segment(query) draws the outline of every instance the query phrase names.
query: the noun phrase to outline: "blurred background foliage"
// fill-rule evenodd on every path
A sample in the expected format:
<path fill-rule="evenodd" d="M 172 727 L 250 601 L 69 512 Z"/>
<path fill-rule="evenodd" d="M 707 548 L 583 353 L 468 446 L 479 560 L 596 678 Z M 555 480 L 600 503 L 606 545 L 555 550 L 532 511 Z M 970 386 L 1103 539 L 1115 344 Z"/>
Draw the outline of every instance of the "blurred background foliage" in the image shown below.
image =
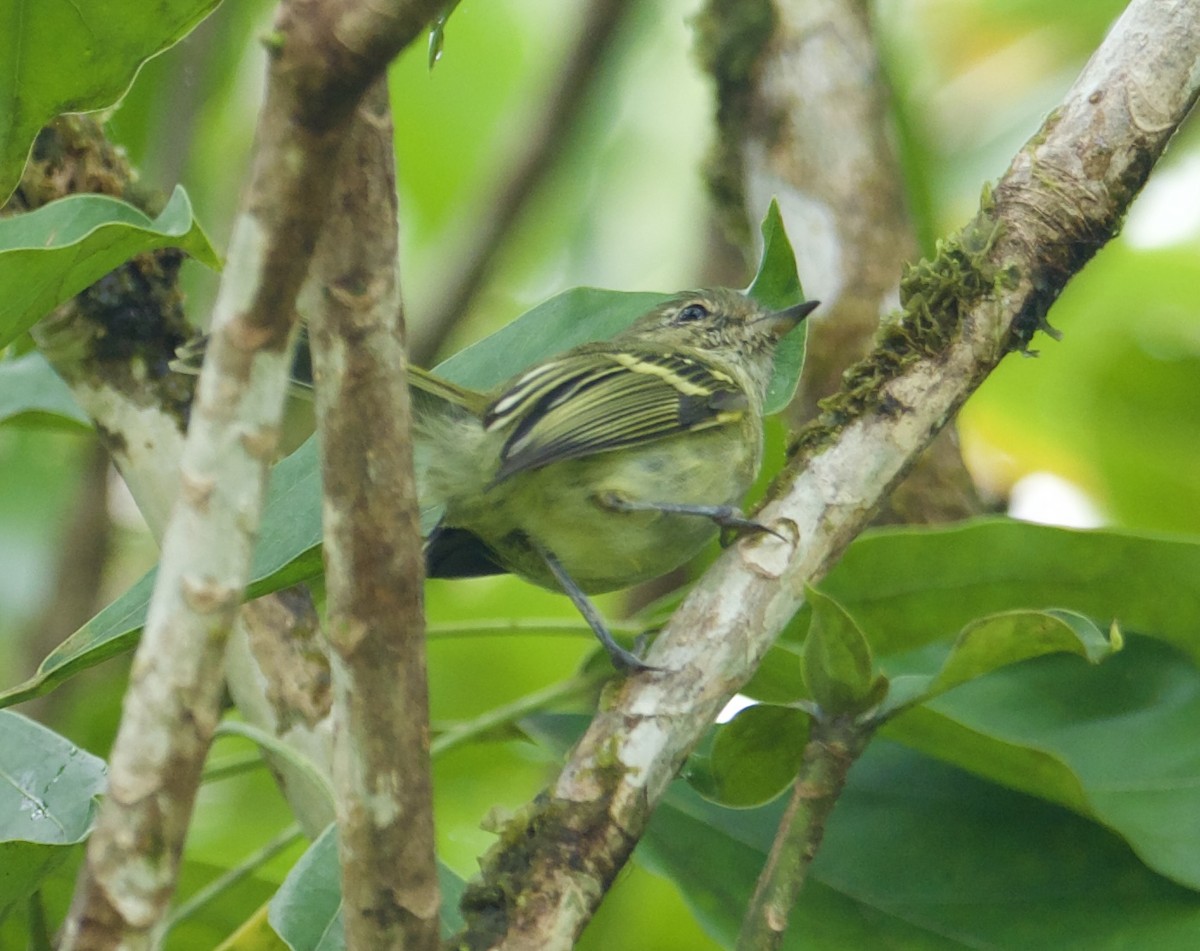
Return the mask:
<path fill-rule="evenodd" d="M 1193 120 L 1154 175 L 1119 237 L 1069 287 L 1049 316 L 1064 340 L 1038 337 L 1039 359 L 1009 358 L 963 410 L 960 437 L 977 481 L 997 499 L 1013 498 L 1017 514 L 1057 523 L 1182 532 L 1200 531 L 1200 134 Z M 552 165 L 509 228 L 482 287 L 441 349 L 441 357 L 489 332 L 556 291 L 579 284 L 663 291 L 749 275 L 715 237 L 701 170 L 712 140 L 711 92 L 690 51 L 697 0 L 642 1 L 632 5 L 575 121 L 554 145 Z M 915 222 L 925 246 L 969 217 L 984 182 L 995 178 L 1063 93 L 1124 4 L 1115 0 L 879 0 L 871 6 L 887 72 L 896 92 L 897 129 Z M 456 285 L 461 254 L 542 112 L 582 17 L 582 0 L 494 0 L 462 4 L 447 25 L 444 55 L 431 71 L 425 48 L 411 48 L 391 69 L 403 230 L 402 278 L 409 326 L 420 328 Z M 108 124 L 147 182 L 166 192 L 183 182 L 217 247 L 223 246 L 247 166 L 265 69 L 260 37 L 269 29 L 271 2 L 225 3 L 183 43 L 147 64 Z M 90 433 L 32 425 L 0 427 L 0 668 L 13 683 L 69 631 L 45 621 L 61 594 L 56 563 L 72 535 L 94 466 Z M 594 649 L 588 636 L 442 637 L 438 630 L 517 616 L 577 621 L 567 600 L 508 579 L 430 584 L 430 670 L 434 722 L 459 721 L 563 679 Z M 495 743 L 460 747 L 436 761 L 437 817 L 442 858 L 465 877 L 494 838 L 479 827 L 486 814 L 523 805 L 552 775 L 553 763 L 528 744 L 500 736 Z M 213 767 L 232 766 L 232 775 L 204 786 L 188 846 L 184 895 L 277 834 L 291 819 L 264 769 L 238 770 L 250 753 L 244 740 L 222 739 L 212 752 Z M 670 882 L 636 866 L 624 874 L 581 946 L 654 948 L 713 948 Z M 124 663 L 118 659 L 22 709 L 99 756 L 108 754 L 124 682 Z M 176 947 L 211 947 L 268 897 L 302 847 L 298 844 L 175 931 Z M 155 552 L 115 478 L 108 478 L 106 557 L 98 604 L 106 603 L 153 563 Z M 204 322 L 217 276 L 191 263 L 187 275 L 193 320 Z M 65 902 L 72 874 L 66 867 L 45 900 Z M 0 947 L 16 947 L 12 920 L 0 928 Z M 613 617 L 623 610 L 619 595 L 602 603 Z"/>

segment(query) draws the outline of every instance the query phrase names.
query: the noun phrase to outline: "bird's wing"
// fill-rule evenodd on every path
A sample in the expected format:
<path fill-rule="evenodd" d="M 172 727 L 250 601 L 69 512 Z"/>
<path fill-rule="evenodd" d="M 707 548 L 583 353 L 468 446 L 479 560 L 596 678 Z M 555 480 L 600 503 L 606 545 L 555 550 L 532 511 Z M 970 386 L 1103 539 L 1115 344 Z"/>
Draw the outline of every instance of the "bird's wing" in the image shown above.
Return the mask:
<path fill-rule="evenodd" d="M 491 431 L 508 431 L 493 485 L 517 473 L 559 461 L 647 443 L 676 434 L 726 424 L 740 419 L 748 406 L 747 395 L 729 373 L 690 353 L 613 349 L 570 354 L 530 369 L 490 404 L 484 415 L 484 426 Z"/>

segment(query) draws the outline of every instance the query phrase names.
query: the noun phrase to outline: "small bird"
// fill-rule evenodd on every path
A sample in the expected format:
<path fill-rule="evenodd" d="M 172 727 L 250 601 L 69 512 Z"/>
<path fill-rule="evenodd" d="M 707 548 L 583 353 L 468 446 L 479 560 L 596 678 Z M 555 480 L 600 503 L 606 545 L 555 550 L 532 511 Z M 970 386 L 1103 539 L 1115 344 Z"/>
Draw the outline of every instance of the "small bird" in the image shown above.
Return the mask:
<path fill-rule="evenodd" d="M 588 595 L 627 587 L 665 574 L 690 560 L 723 528 L 744 532 L 765 530 L 738 509 L 761 466 L 763 407 L 778 342 L 819 304 L 813 300 L 773 313 L 739 291 L 718 288 L 680 293 L 638 318 L 627 330 L 606 341 L 586 343 L 527 368 L 488 394 L 467 389 L 414 366 L 407 371 L 414 404 L 414 454 L 423 525 L 434 524 L 424 544 L 428 577 L 461 578 L 509 572 L 570 597 L 620 670 L 651 669 L 634 653 L 617 644 Z M 197 373 L 207 339 L 199 338 L 180 347 L 173 369 Z M 311 396 L 309 380 L 297 379 L 293 390 Z M 299 370 L 307 367 L 306 341 L 301 340 Z"/>
<path fill-rule="evenodd" d="M 533 366 L 487 394 L 466 389 L 415 368 L 410 369 L 415 411 L 417 477 L 422 509 L 438 510 L 441 518 L 425 543 L 429 577 L 463 577 L 508 572 L 571 597 L 619 669 L 641 670 L 649 665 L 615 642 L 587 595 L 625 587 L 663 575 L 689 560 L 724 527 L 742 531 L 763 530 L 737 509 L 761 467 L 763 406 L 778 341 L 818 305 L 813 300 L 773 313 L 738 291 L 720 288 L 682 293 L 652 309 L 611 340 L 584 344 Z"/>

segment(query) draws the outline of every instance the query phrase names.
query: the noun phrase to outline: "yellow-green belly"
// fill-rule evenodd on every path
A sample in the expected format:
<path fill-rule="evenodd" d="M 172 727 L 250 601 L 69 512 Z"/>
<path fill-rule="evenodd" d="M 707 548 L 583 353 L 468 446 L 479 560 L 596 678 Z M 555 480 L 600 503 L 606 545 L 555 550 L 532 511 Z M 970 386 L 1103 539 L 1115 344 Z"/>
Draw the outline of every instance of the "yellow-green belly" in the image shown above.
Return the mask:
<path fill-rule="evenodd" d="M 613 495 L 633 503 L 662 503 L 710 506 L 739 505 L 756 475 L 761 455 L 761 435 L 756 424 L 744 419 L 735 425 L 663 439 L 637 448 L 597 454 L 519 473 L 473 499 L 449 503 L 444 524 L 475 532 L 507 569 L 545 587 L 558 589 L 536 547 L 550 550 L 584 592 L 596 593 L 624 587 L 660 576 L 686 562 L 717 534 L 717 528 L 709 517 L 653 512 L 618 512 L 603 504 L 602 499 Z"/>

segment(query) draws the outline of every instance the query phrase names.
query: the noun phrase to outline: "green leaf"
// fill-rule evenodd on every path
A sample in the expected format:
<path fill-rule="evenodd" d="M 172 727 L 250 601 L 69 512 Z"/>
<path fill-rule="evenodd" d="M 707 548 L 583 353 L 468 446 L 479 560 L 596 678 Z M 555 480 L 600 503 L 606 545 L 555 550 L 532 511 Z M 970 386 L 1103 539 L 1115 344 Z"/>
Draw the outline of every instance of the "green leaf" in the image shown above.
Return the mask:
<path fill-rule="evenodd" d="M 1168 538 L 1109 531 L 1085 532 L 993 519 L 953 527 L 879 530 L 858 538 L 821 586 L 849 610 L 866 633 L 879 665 L 893 678 L 892 706 L 901 706 L 933 685 L 947 659 L 947 640 L 964 629 L 969 634 L 966 651 L 941 675 L 940 688 L 1002 661 L 1040 652 L 1050 640 L 1090 659 L 1112 649 L 1099 624 L 1116 617 L 1122 627 L 1183 650 L 1191 660 L 1132 635 L 1126 648 L 1096 668 L 1068 656 L 1048 656 L 1000 669 L 908 711 L 884 727 L 887 735 L 994 781 L 1090 816 L 1123 836 L 1152 867 L 1187 884 L 1200 883 L 1200 865 L 1186 852 L 1200 836 L 1190 817 L 1200 815 L 1200 766 L 1193 734 L 1200 712 L 1191 699 L 1200 688 L 1194 662 L 1200 655 L 1200 602 L 1163 593 L 1191 590 L 1200 574 L 1200 543 L 1190 538 Z M 762 683 L 774 702 L 792 702 L 805 694 L 797 687 L 788 693 L 799 648 L 782 638 L 765 663 Z M 1032 624 L 1037 639 L 1022 647 L 1024 626 Z M 1026 724 L 1020 732 L 1006 727 L 1011 718 Z M 1121 768 L 1135 750 L 1140 761 Z M 1105 764 L 1116 764 L 1121 776 L 1113 775 Z"/>
<path fill-rule="evenodd" d="M 1094 824 L 1051 805 L 997 786 L 885 740 L 876 740 L 851 770 L 781 947 L 795 951 L 842 951 L 849 948 L 900 948 L 924 951 L 960 951 L 964 948 L 1020 948 L 1026 951 L 1136 947 L 1186 951 L 1200 944 L 1200 898 L 1146 869 L 1121 842 Z M 634 859 L 676 883 L 705 930 L 724 946 L 731 948 L 757 877 L 764 863 L 785 805 L 781 800 L 755 810 L 722 810 L 677 781 L 654 813 Z"/>
<path fill-rule="evenodd" d="M 435 373 L 453 382 L 482 391 L 490 390 L 532 365 L 580 344 L 608 339 L 628 328 L 636 319 L 672 296 L 664 293 L 615 291 L 580 287 L 565 291 L 538 305 L 501 329 L 453 355 L 434 369 Z"/>
<path fill-rule="evenodd" d="M 39 883 L 71 854 L 72 847 L 83 841 L 90 831 L 96 810 L 96 796 L 101 792 L 105 776 L 104 763 L 46 728 L 18 714 L 0 710 L 0 917 L 15 903 L 23 900 L 39 888 Z"/>
<path fill-rule="evenodd" d="M 1151 871 L 1118 839 L 1092 821 L 877 737 L 850 771 L 782 946 L 793 951 L 822 951 L 882 947 L 960 951 L 965 947 L 1006 947 L 1050 951 L 1066 948 L 1122 948 L 1129 933 L 1138 935 L 1139 946 L 1188 951 L 1200 940 L 1200 897 Z M 634 858 L 676 883 L 707 933 L 730 948 L 786 806 L 779 800 L 755 809 L 728 809 L 705 800 L 684 781 L 676 781 L 654 813 Z M 1075 697 L 1076 681 L 1062 683 L 1060 668 L 1068 665 L 1091 681 L 1113 675 L 1082 703 L 1093 708 L 1083 719 L 1104 720 L 1103 698 L 1115 681 L 1138 691 L 1147 704 L 1165 688 L 1164 673 L 1141 668 L 1117 670 L 1153 642 L 1144 639 L 1097 669 L 1060 657 L 1046 657 L 974 682 L 937 703 L 1033 670 L 1045 670 L 1017 702 L 1033 695 L 1061 708 L 1063 696 Z M 564 755 L 587 726 L 587 718 L 576 715 L 541 715 L 521 721 L 526 734 L 556 756 Z M 1165 815 L 1161 829 L 1183 853 L 1197 840 L 1192 829 L 1198 809 L 1179 826 L 1179 814 Z M 1157 647 L 1174 676 L 1200 689 L 1200 675 L 1177 653 Z M 1154 760 L 1153 741 L 1142 743 L 1133 720 L 1123 756 Z M 1194 734 L 1195 710 L 1179 709 L 1176 723 Z M 1109 730 L 1104 741 L 1110 749 L 1116 741 Z"/>
<path fill-rule="evenodd" d="M 772 310 L 781 310 L 802 302 L 804 297 L 796 267 L 793 249 L 786 233 L 776 199 L 772 200 L 762 224 L 763 252 L 756 275 L 747 291 L 748 295 Z M 808 325 L 806 321 L 786 335 L 777 345 L 774 370 L 763 408 L 768 415 L 781 411 L 790 403 L 797 387 L 804 359 Z"/>
<path fill-rule="evenodd" d="M 1120 834 L 1148 866 L 1181 883 L 1200 890 L 1200 854 L 1194 846 L 1200 839 L 1200 750 L 1195 741 L 1196 723 L 1200 722 L 1200 672 L 1180 651 L 1149 638 L 1131 635 L 1124 648 L 1096 668 L 1065 655 L 1042 657 L 971 681 L 895 719 L 883 729 L 887 736 L 1003 785 L 1064 805 Z"/>
<path fill-rule="evenodd" d="M 795 780 L 808 739 L 809 717 L 802 711 L 787 707 L 760 704 L 743 709 L 733 719 L 717 728 L 710 753 L 707 757 L 694 756 L 688 760 L 687 781 L 711 801 L 735 808 L 759 806 L 773 799 L 790 786 Z"/>
<path fill-rule="evenodd" d="M 1124 630 L 1151 635 L 1173 644 L 1200 662 L 1200 599 L 1164 597 L 1164 592 L 1190 590 L 1200 573 L 1200 540 L 1185 536 L 1165 536 L 1116 531 L 1078 531 L 990 517 L 939 528 L 887 528 L 864 534 L 851 545 L 837 567 L 821 582 L 821 590 L 846 607 L 864 631 L 880 664 L 889 656 L 952 637 L 979 617 L 1005 611 L 1056 608 L 1106 622 L 1115 618 Z"/>
<path fill-rule="evenodd" d="M 269 904 L 268 919 L 272 927 L 293 951 L 342 951 L 346 946 L 343 929 L 340 878 L 337 850 L 336 828 L 331 824 L 312 844 L 296 864 Z M 442 901 L 441 911 L 443 936 L 448 936 L 463 927 L 458 908 L 465 882 L 439 862 L 438 870 Z"/>
<path fill-rule="evenodd" d="M 985 617 L 972 622 L 959 634 L 935 675 L 892 676 L 892 688 L 879 713 L 889 717 L 927 701 L 958 686 L 1012 664 L 1053 653 L 1073 653 L 1096 665 L 1122 646 L 1120 636 L 1114 631 L 1111 639 L 1088 618 L 1070 611 L 1050 610 L 1046 611 L 1011 611 Z M 903 655 L 884 665 L 891 671 L 904 668 Z"/>
<path fill-rule="evenodd" d="M 812 607 L 812 620 L 802 653 L 802 670 L 806 686 L 823 713 L 829 715 L 852 715 L 860 713 L 879 702 L 883 687 L 874 673 L 870 648 L 864 635 L 852 616 L 837 601 L 810 587 L 806 589 L 806 602 Z"/>
<path fill-rule="evenodd" d="M 31 422 L 38 425 L 64 425 L 71 428 L 90 427 L 90 419 L 77 405 L 67 386 L 39 352 L 30 352 L 14 359 L 0 360 L 0 424 L 14 422 Z"/>
<path fill-rule="evenodd" d="M 164 211 L 153 220 L 126 202 L 100 195 L 71 195 L 29 213 L 0 219 L 0 286 L 6 290 L 0 302 L 0 346 L 7 344 L 57 305 L 81 291 L 135 254 L 166 247 L 179 247 L 211 267 L 219 267 L 219 260 L 194 218 L 186 192 L 177 187 Z"/>
<path fill-rule="evenodd" d="M 273 469 L 264 512 L 263 526 L 255 552 L 247 597 L 256 597 L 315 577 L 321 572 L 320 479 L 314 439 L 310 439 Z M 146 617 L 156 574 L 153 569 L 63 642 L 42 661 L 33 677 L 0 693 L 0 707 L 11 705 L 48 692 L 68 677 L 134 647 Z"/>
<path fill-rule="evenodd" d="M 0 205 L 7 199 L 20 177 L 32 141 L 41 127 L 59 114 L 93 111 L 114 104 L 128 88 L 143 62 L 180 40 L 217 5 L 218 0 L 90 0 L 86 3 L 59 3 L 42 0 L 13 0 L 0 6 L 0 61 L 8 65 L 0 74 Z"/>
<path fill-rule="evenodd" d="M 747 291 L 748 295 L 768 308 L 774 310 L 781 310 L 799 303 L 803 300 L 803 292 L 796 268 L 793 248 L 787 235 L 777 201 L 773 197 L 760 227 L 763 243 L 763 249 L 757 272 Z"/>

